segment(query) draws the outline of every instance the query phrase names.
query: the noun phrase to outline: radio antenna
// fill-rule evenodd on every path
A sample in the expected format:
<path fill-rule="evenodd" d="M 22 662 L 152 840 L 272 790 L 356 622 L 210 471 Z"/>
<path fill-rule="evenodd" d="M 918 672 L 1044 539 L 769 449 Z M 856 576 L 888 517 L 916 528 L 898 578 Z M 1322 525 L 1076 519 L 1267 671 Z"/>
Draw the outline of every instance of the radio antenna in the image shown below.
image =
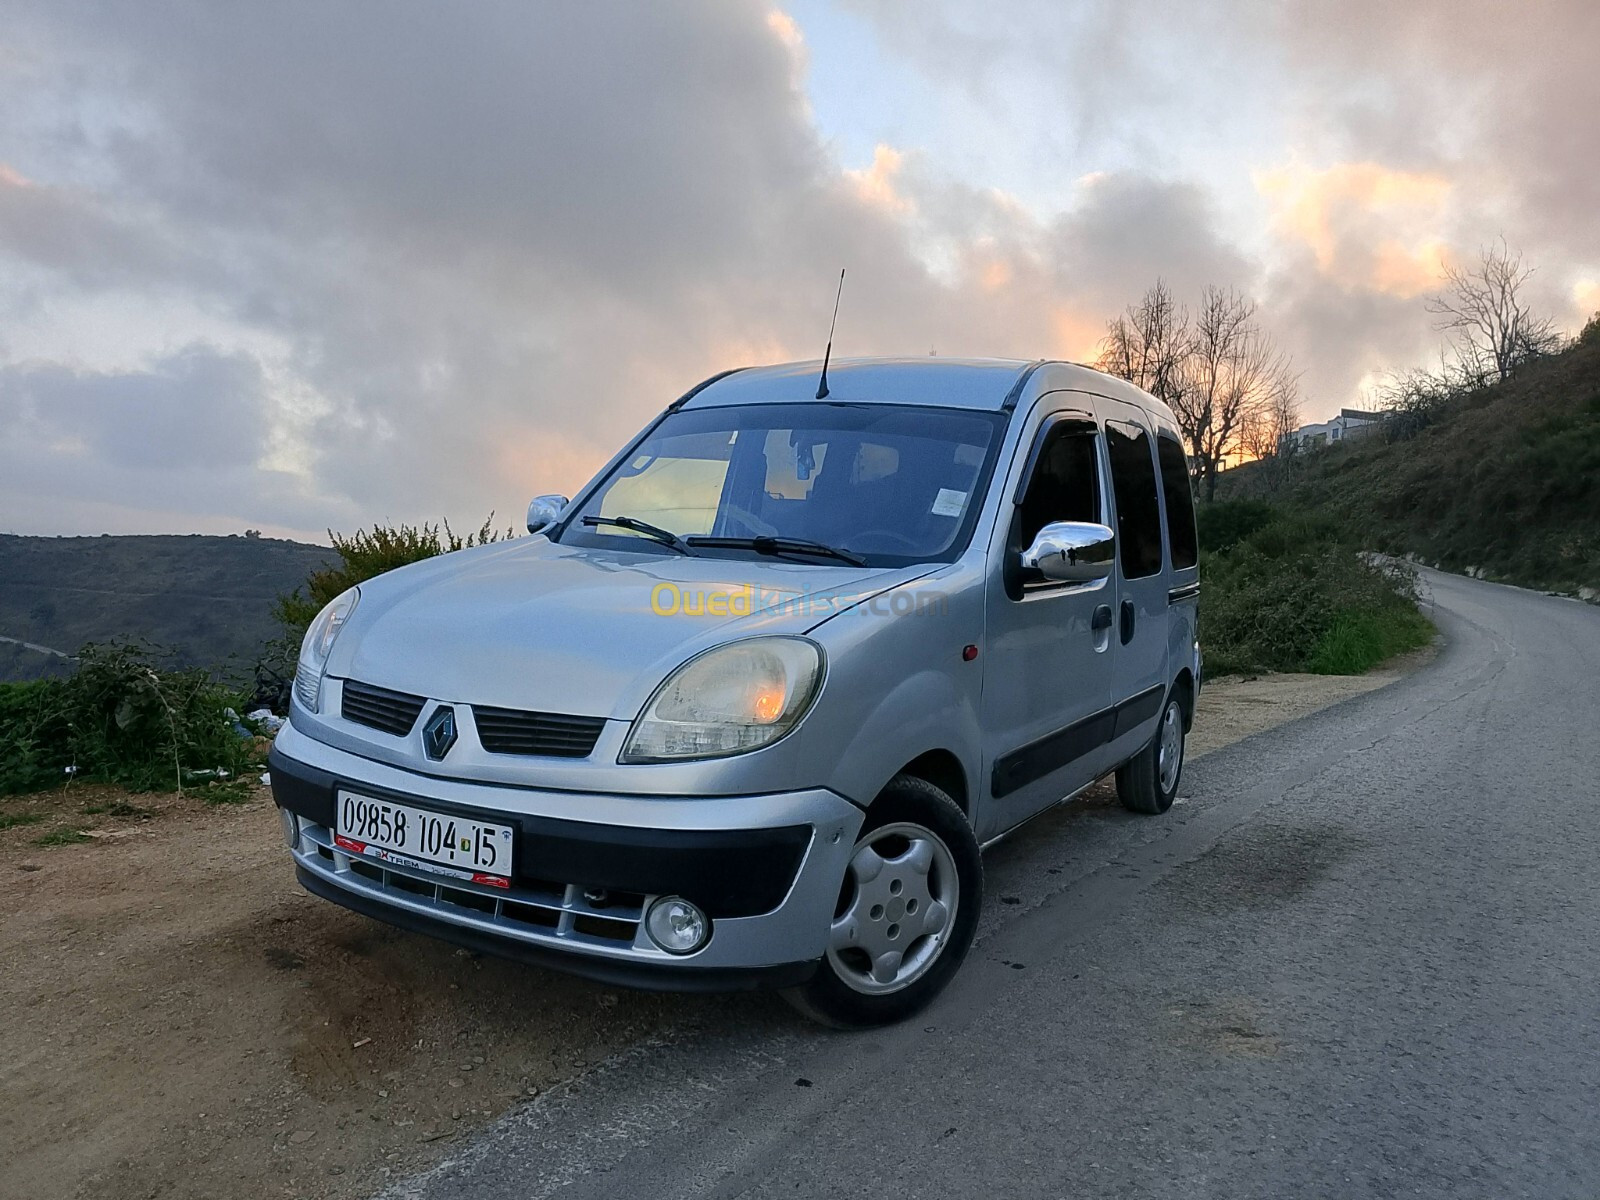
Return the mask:
<path fill-rule="evenodd" d="M 831 345 L 836 324 L 839 305 L 846 270 L 842 268 L 840 275 L 834 308 L 817 392 L 815 398 L 819 400 L 824 399 L 829 395 L 829 391 L 827 375 L 829 362 L 831 358 Z"/>

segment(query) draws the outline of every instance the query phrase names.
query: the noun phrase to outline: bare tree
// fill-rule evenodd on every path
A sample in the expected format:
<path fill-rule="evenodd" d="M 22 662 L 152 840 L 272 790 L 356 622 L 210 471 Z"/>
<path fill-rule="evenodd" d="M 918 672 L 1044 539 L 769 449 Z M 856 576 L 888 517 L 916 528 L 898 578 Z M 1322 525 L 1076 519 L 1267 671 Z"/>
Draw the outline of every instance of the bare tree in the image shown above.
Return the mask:
<path fill-rule="evenodd" d="M 1289 437 L 1298 426 L 1299 420 L 1298 393 L 1291 380 L 1283 378 L 1263 403 L 1245 414 L 1238 439 L 1240 448 L 1250 460 L 1264 460 L 1272 458 L 1281 453 Z"/>
<path fill-rule="evenodd" d="M 1449 267 L 1444 274 L 1447 290 L 1428 299 L 1427 308 L 1437 319 L 1436 328 L 1453 334 L 1460 372 L 1478 384 L 1505 380 L 1520 364 L 1531 358 L 1559 350 L 1562 338 L 1550 319 L 1533 316 L 1522 293 L 1535 268 L 1524 266 L 1521 251 L 1511 252 L 1503 238 L 1496 244 L 1482 249 L 1478 265 L 1468 269 Z"/>
<path fill-rule="evenodd" d="M 1198 314 L 1191 320 L 1187 309 L 1177 304 L 1164 281 L 1158 280 L 1138 302 L 1108 324 L 1097 363 L 1100 369 L 1132 382 L 1170 406 L 1189 447 L 1196 479 L 1205 485 L 1207 498 L 1214 498 L 1217 475 L 1228 456 L 1242 452 L 1262 458 L 1274 453 L 1298 422 L 1297 381 L 1284 358 L 1257 324 L 1254 305 L 1231 289 L 1206 288 Z"/>
<path fill-rule="evenodd" d="M 1269 401 L 1270 422 L 1274 453 L 1281 454 L 1294 445 L 1292 436 L 1300 425 L 1300 412 L 1298 378 L 1285 371 Z"/>
<path fill-rule="evenodd" d="M 1138 302 L 1108 324 L 1106 336 L 1102 340 L 1097 364 L 1101 370 L 1128 380 L 1172 407 L 1176 406 L 1185 385 L 1184 368 L 1191 340 L 1187 310 L 1177 305 L 1164 281 L 1159 278 Z"/>
<path fill-rule="evenodd" d="M 1197 478 L 1204 484 L 1208 501 L 1215 496 L 1217 477 L 1227 458 L 1245 448 L 1240 440 L 1251 425 L 1269 420 L 1274 408 L 1280 408 L 1285 420 L 1292 420 L 1299 385 L 1287 361 L 1256 322 L 1255 305 L 1230 288 L 1207 287 L 1194 323 L 1192 338 L 1184 368 L 1185 384 L 1172 408 L 1195 456 Z"/>

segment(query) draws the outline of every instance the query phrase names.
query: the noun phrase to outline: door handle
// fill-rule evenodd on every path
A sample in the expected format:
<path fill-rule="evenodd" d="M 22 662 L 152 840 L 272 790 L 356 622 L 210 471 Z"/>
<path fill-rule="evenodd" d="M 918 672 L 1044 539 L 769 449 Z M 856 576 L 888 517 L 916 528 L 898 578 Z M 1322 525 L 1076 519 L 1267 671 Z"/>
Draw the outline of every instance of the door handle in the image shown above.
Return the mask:
<path fill-rule="evenodd" d="M 1091 622 L 1091 632 L 1097 633 L 1110 628 L 1113 619 L 1111 606 L 1102 603 L 1093 611 Z"/>
<path fill-rule="evenodd" d="M 1134 633 L 1136 620 L 1136 610 L 1132 601 L 1126 599 L 1121 601 L 1120 611 L 1121 619 L 1120 637 L 1122 644 L 1126 645 L 1132 638 Z"/>

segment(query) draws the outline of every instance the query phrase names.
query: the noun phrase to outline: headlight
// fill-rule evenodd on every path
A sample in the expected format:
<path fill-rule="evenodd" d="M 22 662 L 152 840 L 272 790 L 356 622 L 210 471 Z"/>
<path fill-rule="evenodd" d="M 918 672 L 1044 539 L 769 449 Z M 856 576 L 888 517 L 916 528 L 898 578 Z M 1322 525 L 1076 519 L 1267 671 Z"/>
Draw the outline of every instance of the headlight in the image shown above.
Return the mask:
<path fill-rule="evenodd" d="M 722 757 L 750 751 L 775 742 L 791 730 L 808 711 L 822 679 L 822 655 L 815 643 L 796 637 L 762 637 L 728 644 L 705 652 L 676 669 L 655 692 L 634 725 L 619 761 L 629 763 Z"/>
<path fill-rule="evenodd" d="M 319 711 L 321 682 L 334 641 L 354 610 L 359 599 L 359 588 L 351 588 L 337 597 L 321 611 L 309 627 L 302 644 L 294 682 L 295 696 L 306 709 L 314 713 Z"/>

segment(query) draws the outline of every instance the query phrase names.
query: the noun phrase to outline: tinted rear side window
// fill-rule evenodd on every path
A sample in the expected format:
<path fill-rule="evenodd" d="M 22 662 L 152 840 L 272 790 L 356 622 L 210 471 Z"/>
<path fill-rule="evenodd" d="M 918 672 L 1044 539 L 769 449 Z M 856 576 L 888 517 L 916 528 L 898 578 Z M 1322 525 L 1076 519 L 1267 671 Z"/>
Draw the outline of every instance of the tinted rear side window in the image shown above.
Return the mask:
<path fill-rule="evenodd" d="M 1171 437 L 1161 436 L 1156 440 L 1167 516 L 1169 552 L 1174 569 L 1188 568 L 1197 564 L 1197 542 L 1195 512 L 1186 456 L 1180 443 Z"/>
<path fill-rule="evenodd" d="M 1106 427 L 1114 496 L 1116 501 L 1120 558 L 1124 577 L 1131 579 L 1149 576 L 1160 572 L 1163 558 L 1156 471 L 1150 435 L 1141 428 L 1119 422 L 1108 422 Z"/>

